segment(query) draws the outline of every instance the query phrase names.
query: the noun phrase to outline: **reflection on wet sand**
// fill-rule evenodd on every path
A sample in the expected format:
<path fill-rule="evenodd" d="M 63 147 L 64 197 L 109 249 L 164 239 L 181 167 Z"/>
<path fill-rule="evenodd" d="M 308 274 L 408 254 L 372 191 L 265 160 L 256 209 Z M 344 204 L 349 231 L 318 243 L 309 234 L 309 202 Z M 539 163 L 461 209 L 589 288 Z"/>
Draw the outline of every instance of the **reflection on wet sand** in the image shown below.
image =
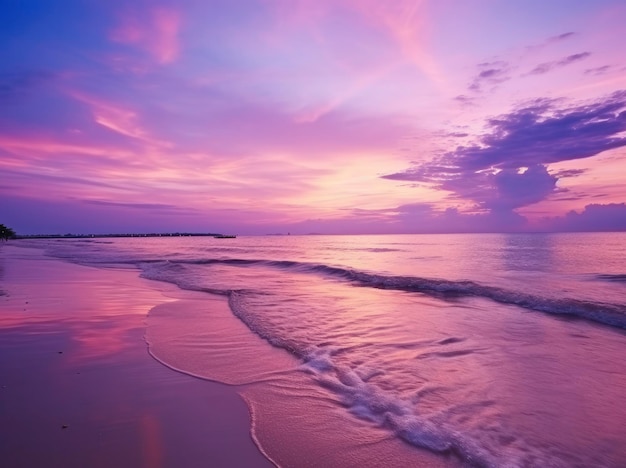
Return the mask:
<path fill-rule="evenodd" d="M 2 378 L 0 457 L 3 466 L 133 467 L 190 466 L 271 466 L 258 450 L 250 436 L 250 417 L 245 402 L 227 386 L 192 378 L 168 369 L 149 356 L 144 339 L 146 314 L 152 306 L 176 299 L 162 294 L 169 288 L 155 289 L 133 271 L 101 270 L 50 260 L 34 250 L 3 247 L 1 253 L 7 273 L 2 285 L 9 295 L 0 297 L 0 374 Z"/>

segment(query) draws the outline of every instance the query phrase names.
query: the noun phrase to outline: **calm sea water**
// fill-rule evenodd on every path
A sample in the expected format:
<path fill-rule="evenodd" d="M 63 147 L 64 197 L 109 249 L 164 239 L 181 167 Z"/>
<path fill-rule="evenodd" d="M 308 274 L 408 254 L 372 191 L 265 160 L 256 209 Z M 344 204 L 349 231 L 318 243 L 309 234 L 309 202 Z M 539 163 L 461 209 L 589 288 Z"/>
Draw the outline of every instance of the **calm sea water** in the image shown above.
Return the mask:
<path fill-rule="evenodd" d="M 22 241 L 47 248 L 53 256 L 102 268 L 138 268 L 142 276 L 198 292 L 192 301 L 153 309 L 148 320 L 147 338 L 153 355 L 169 366 L 192 374 L 236 385 L 252 409 L 254 438 L 270 459 L 283 466 L 418 466 L 425 463 L 442 466 L 626 466 L 626 233 L 594 234 L 512 234 L 364 236 L 280 236 L 227 238 L 77 239 Z M 216 296 L 228 301 L 229 313 L 220 315 L 209 307 Z"/>

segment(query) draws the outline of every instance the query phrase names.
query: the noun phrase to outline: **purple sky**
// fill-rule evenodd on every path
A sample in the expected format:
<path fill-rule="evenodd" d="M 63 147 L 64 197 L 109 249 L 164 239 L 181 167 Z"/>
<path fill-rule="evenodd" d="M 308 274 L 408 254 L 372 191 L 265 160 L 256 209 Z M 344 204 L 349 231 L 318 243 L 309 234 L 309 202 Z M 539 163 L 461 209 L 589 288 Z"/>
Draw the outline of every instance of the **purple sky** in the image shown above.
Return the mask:
<path fill-rule="evenodd" d="M 466 0 L 393 0 L 191 0 L 185 1 L 5 0 L 0 8 L 0 222 L 23 234 L 191 231 L 248 234 L 280 233 L 375 233 L 579 230 L 626 230 L 626 3 L 622 0 Z"/>

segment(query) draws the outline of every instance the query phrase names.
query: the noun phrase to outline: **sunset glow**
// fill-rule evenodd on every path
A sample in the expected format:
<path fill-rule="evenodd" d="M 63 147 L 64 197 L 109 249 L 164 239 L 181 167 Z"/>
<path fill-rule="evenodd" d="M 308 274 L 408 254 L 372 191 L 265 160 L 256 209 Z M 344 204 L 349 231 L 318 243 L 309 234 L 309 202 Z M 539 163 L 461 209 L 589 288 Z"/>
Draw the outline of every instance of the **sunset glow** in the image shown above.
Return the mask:
<path fill-rule="evenodd" d="M 0 221 L 20 233 L 231 232 L 240 234 L 375 233 L 578 230 L 626 230 L 626 55 L 626 4 L 621 0 L 526 2 L 395 0 L 284 0 L 112 2 L 9 0 L 0 7 L 0 191 L 3 198 Z"/>

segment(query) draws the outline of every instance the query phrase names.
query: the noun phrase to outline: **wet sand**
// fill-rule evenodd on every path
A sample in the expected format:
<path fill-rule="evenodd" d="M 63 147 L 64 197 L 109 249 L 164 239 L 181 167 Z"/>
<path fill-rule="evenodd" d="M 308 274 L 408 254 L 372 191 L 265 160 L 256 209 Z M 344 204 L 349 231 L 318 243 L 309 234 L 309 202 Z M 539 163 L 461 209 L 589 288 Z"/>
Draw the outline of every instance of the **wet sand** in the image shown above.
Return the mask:
<path fill-rule="evenodd" d="M 76 467 L 271 466 L 255 445 L 250 434 L 250 416 L 246 404 L 233 387 L 188 376 L 165 367 L 149 355 L 144 337 L 147 313 L 155 306 L 184 298 L 185 293 L 170 285 L 151 282 L 139 278 L 135 270 L 103 270 L 71 264 L 47 257 L 37 250 L 13 247 L 9 244 L 0 246 L 0 436 L 0 459 L 5 467 L 59 466 Z"/>

